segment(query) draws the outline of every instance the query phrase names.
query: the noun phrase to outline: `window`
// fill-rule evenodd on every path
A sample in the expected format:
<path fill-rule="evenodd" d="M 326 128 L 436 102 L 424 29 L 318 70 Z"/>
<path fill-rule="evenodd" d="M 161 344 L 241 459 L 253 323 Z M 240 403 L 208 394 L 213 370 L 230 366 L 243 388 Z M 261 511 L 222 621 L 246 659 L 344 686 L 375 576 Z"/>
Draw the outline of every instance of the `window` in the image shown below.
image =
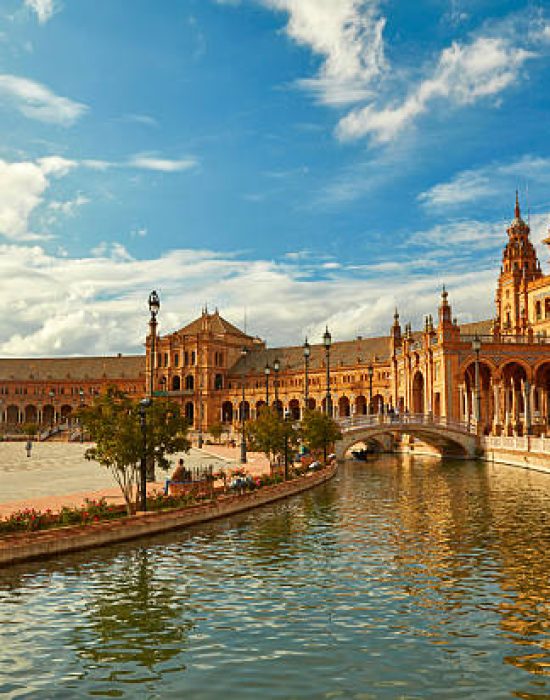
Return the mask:
<path fill-rule="evenodd" d="M 180 354 L 176 353 L 174 355 L 174 366 L 177 367 L 179 366 L 179 355 Z"/>
<path fill-rule="evenodd" d="M 194 390 L 194 378 L 192 375 L 188 375 L 185 380 L 185 389 L 188 390 Z"/>
<path fill-rule="evenodd" d="M 223 389 L 223 375 L 221 374 L 216 374 L 215 377 L 214 388 L 215 390 L 219 390 Z"/>
<path fill-rule="evenodd" d="M 196 364 L 196 352 L 194 351 L 192 351 L 191 356 L 191 364 L 194 365 Z"/>

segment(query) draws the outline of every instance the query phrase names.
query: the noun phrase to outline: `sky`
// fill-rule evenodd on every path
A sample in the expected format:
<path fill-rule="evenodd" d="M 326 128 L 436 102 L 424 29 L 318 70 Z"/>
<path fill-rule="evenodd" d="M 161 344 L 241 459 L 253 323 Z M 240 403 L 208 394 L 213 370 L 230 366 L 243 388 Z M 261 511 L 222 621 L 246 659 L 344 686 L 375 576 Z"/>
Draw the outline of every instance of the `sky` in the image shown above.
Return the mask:
<path fill-rule="evenodd" d="M 0 0 L 0 286 L 5 309 L 0 316 L 0 356 L 19 357 L 142 352 L 148 319 L 147 296 L 153 288 L 160 293 L 159 332 L 168 334 L 194 319 L 205 305 L 271 345 L 319 342 L 327 324 L 335 340 L 388 333 L 396 306 L 403 322 L 421 326 L 423 315 L 436 312 L 443 283 L 460 323 L 493 317 L 496 280 L 517 189 L 545 270 L 549 254 L 541 241 L 547 235 L 550 215 L 550 6 L 538 0 L 166 0 Z"/>

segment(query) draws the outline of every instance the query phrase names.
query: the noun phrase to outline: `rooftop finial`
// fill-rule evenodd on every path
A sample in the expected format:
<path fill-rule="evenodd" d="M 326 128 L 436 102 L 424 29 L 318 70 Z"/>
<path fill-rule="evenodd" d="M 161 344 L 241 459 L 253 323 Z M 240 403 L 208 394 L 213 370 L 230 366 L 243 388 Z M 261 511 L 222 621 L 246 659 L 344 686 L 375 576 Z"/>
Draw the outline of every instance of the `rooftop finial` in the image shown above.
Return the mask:
<path fill-rule="evenodd" d="M 521 216 L 519 200 L 519 194 L 518 189 L 516 189 L 516 193 L 515 212 L 515 218 L 520 220 Z"/>

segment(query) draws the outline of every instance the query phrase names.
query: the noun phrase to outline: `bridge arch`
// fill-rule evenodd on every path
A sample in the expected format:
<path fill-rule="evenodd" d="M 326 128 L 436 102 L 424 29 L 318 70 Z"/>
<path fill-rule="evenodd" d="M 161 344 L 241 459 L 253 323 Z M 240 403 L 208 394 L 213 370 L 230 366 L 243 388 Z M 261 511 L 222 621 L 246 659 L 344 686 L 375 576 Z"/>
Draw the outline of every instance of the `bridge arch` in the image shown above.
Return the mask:
<path fill-rule="evenodd" d="M 411 415 L 398 422 L 393 416 L 381 416 L 375 421 L 364 420 L 355 422 L 351 421 L 342 421 L 342 439 L 335 446 L 336 455 L 339 460 L 344 459 L 347 452 L 356 444 L 374 439 L 384 440 L 387 435 L 410 435 L 430 445 L 443 455 L 453 455 L 463 457 L 475 457 L 479 439 L 476 434 L 470 432 L 462 424 L 450 422 L 445 419 L 434 420 L 423 415 Z"/>

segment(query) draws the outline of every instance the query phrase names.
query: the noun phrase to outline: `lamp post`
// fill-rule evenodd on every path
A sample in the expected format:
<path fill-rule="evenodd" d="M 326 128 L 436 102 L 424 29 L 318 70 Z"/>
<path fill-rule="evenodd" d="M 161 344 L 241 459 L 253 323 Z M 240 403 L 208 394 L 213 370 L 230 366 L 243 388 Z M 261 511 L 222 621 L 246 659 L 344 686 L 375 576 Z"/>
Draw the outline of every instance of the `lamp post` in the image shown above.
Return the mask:
<path fill-rule="evenodd" d="M 311 348 L 306 336 L 303 349 L 305 371 L 304 394 L 304 398 L 305 410 L 307 411 L 309 407 L 309 364 L 311 352 Z"/>
<path fill-rule="evenodd" d="M 146 410 L 151 406 L 152 402 L 149 397 L 141 400 L 139 406 L 140 425 L 141 429 L 142 443 L 142 451 L 140 465 L 140 489 L 141 511 L 147 511 L 147 495 L 146 491 L 147 481 L 147 443 L 146 420 Z"/>
<path fill-rule="evenodd" d="M 246 346 L 241 349 L 241 358 L 243 359 L 242 380 L 242 391 L 241 414 L 241 428 L 242 432 L 241 439 L 241 463 L 245 464 L 247 461 L 246 434 L 245 436 L 245 374 L 246 370 L 245 363 L 246 357 L 248 353 L 248 349 Z"/>
<path fill-rule="evenodd" d="M 79 393 L 79 406 L 81 411 L 84 405 L 84 389 L 80 386 Z M 80 442 L 83 443 L 83 428 L 81 424 L 80 427 Z"/>
<path fill-rule="evenodd" d="M 289 460 L 288 449 L 288 422 L 290 418 L 290 410 L 285 408 L 284 415 L 284 419 L 285 423 L 284 428 L 284 480 L 287 481 L 288 479 L 288 464 Z"/>
<path fill-rule="evenodd" d="M 154 388 L 156 349 L 156 340 L 157 318 L 160 308 L 160 300 L 157 293 L 154 289 L 150 294 L 148 300 L 148 304 L 150 312 L 150 330 L 151 342 L 150 365 L 150 374 L 149 397 L 152 402 L 154 392 Z M 147 473 L 147 480 L 151 482 L 155 482 L 155 466 L 154 457 L 152 457 L 148 464 Z"/>
<path fill-rule="evenodd" d="M 266 405 L 268 409 L 269 407 L 269 379 L 270 373 L 271 371 L 268 363 L 267 362 L 264 369 L 265 381 L 265 387 Z"/>
<path fill-rule="evenodd" d="M 273 369 L 275 373 L 274 382 L 275 407 L 277 412 L 279 412 L 278 399 L 278 388 L 279 384 L 278 379 L 278 374 L 280 370 L 280 362 L 276 357 L 273 364 Z"/>
<path fill-rule="evenodd" d="M 327 325 L 325 332 L 323 336 L 323 343 L 325 348 L 326 358 L 326 403 L 325 410 L 326 414 L 332 417 L 332 405 L 330 383 L 330 354 L 331 342 L 332 338 Z"/>
<path fill-rule="evenodd" d="M 370 416 L 373 412 L 373 404 L 372 406 L 373 398 L 373 384 L 374 368 L 371 360 L 367 368 L 367 372 L 369 381 L 369 396 L 368 413 Z"/>
<path fill-rule="evenodd" d="M 476 334 L 472 342 L 472 349 L 474 350 L 476 358 L 475 361 L 475 384 L 474 415 L 478 428 L 481 418 L 481 406 L 480 383 L 479 363 L 479 359 L 481 348 L 481 341 L 478 335 Z"/>
<path fill-rule="evenodd" d="M 156 347 L 156 334 L 157 320 L 156 320 L 160 307 L 160 301 L 157 293 L 154 289 L 149 296 L 148 302 L 150 313 L 150 331 L 151 341 L 150 364 L 150 373 L 149 394 L 151 398 L 153 397 L 154 387 L 155 361 Z"/>

